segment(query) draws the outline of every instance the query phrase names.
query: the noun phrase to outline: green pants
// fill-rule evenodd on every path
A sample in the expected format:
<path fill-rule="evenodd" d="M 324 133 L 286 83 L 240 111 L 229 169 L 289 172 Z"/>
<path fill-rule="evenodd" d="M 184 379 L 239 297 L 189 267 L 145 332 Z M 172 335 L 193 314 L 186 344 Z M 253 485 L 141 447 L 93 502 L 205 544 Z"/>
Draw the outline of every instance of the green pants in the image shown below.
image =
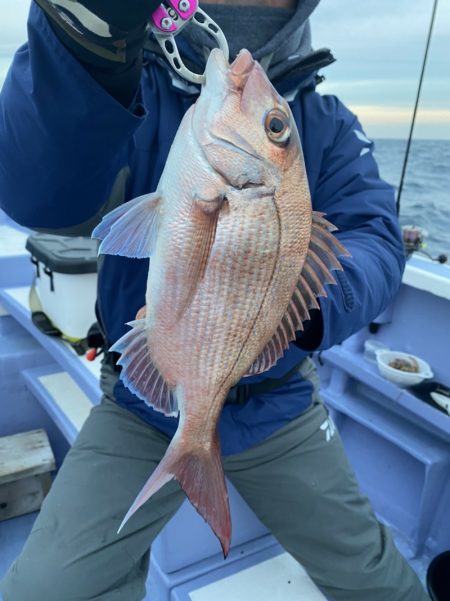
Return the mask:
<path fill-rule="evenodd" d="M 150 544 L 185 499 L 175 480 L 166 485 L 138 511 L 119 535 L 116 530 L 136 494 L 163 456 L 169 441 L 165 436 L 110 400 L 93 409 L 73 447 L 68 454 L 37 519 L 23 551 L 0 585 L 4 601 L 136 601 L 144 599 Z M 242 453 L 225 458 L 224 465 L 227 476 L 263 523 L 269 528 L 285 549 L 301 563 L 314 581 L 330 599 L 345 601 L 425 601 L 429 599 L 416 576 L 394 547 L 390 534 L 375 518 L 367 499 L 361 495 L 337 434 L 324 406 L 316 401 L 310 410 L 262 443 Z"/>

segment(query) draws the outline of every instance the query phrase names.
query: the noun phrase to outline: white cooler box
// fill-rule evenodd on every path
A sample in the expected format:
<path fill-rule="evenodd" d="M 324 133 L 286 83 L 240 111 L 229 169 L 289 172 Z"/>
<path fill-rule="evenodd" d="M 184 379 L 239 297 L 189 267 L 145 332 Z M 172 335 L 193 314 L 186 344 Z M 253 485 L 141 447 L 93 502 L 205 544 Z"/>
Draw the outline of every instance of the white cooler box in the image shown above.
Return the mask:
<path fill-rule="evenodd" d="M 91 325 L 96 322 L 95 307 L 97 284 L 97 242 L 85 237 L 67 237 L 35 233 L 27 239 L 26 247 L 32 256 L 32 261 L 36 268 L 35 286 L 38 295 L 42 310 L 52 323 L 66 338 L 81 339 L 85 338 Z"/>

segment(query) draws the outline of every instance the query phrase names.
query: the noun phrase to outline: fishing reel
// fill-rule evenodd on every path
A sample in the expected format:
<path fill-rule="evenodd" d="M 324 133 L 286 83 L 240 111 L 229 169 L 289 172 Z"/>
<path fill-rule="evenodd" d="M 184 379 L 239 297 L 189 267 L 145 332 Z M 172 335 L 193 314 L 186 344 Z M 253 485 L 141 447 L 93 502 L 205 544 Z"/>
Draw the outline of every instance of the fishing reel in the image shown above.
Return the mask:
<path fill-rule="evenodd" d="M 205 74 L 197 74 L 187 68 L 180 56 L 175 38 L 189 22 L 200 27 L 214 39 L 224 54 L 227 62 L 229 58 L 229 50 L 227 41 L 221 29 L 198 5 L 198 0 L 164 0 L 152 15 L 150 22 L 150 28 L 156 40 L 160 46 L 166 58 L 174 70 L 183 78 L 194 83 L 201 84 L 205 82 Z"/>
<path fill-rule="evenodd" d="M 402 227 L 403 242 L 406 253 L 407 259 L 409 259 L 415 251 L 416 252 L 423 254 L 432 260 L 443 264 L 447 262 L 448 258 L 446 254 L 441 254 L 437 257 L 432 256 L 425 250 L 426 246 L 424 239 L 428 236 L 428 232 L 424 229 L 413 225 L 406 225 Z"/>

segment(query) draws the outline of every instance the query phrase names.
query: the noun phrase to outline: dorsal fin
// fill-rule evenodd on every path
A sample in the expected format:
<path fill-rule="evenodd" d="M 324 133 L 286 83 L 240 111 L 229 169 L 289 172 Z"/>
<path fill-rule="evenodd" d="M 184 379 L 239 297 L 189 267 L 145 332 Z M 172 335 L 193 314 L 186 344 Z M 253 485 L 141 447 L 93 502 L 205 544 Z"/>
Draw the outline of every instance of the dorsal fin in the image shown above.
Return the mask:
<path fill-rule="evenodd" d="M 264 372 L 275 364 L 284 353 L 288 346 L 296 337 L 296 331 L 303 331 L 303 321 L 310 319 L 309 309 L 317 309 L 321 308 L 315 297 L 328 296 L 323 284 L 337 284 L 332 272 L 334 270 L 342 270 L 342 266 L 336 256 L 351 256 L 348 252 L 332 233 L 336 228 L 323 217 L 323 213 L 313 212 L 311 235 L 310 243 L 303 268 L 293 293 L 291 301 L 275 333 L 260 355 L 255 360 L 245 375 L 249 376 Z"/>
<path fill-rule="evenodd" d="M 308 308 L 309 309 L 320 309 L 319 303 L 317 302 L 316 297 L 312 291 L 310 286 L 304 277 L 300 275 L 298 283 L 298 288 L 301 292 Z"/>
<path fill-rule="evenodd" d="M 128 389 L 154 409 L 168 416 L 176 416 L 178 412 L 177 402 L 165 381 L 152 361 L 145 326 L 145 319 L 140 319 L 128 323 L 132 328 L 111 347 L 110 351 L 122 353 L 117 363 L 122 367 L 120 378 Z"/>

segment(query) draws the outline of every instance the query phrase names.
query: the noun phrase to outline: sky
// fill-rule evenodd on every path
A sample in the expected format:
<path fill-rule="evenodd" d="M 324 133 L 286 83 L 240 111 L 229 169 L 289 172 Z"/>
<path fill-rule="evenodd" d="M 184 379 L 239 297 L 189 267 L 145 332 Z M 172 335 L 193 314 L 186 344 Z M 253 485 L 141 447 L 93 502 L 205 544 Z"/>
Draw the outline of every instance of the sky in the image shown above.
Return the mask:
<path fill-rule="evenodd" d="M 322 0 L 311 19 L 313 44 L 316 48 L 329 47 L 337 61 L 323 72 L 327 81 L 319 88 L 321 92 L 335 94 L 349 106 L 359 117 L 366 131 L 371 137 L 406 138 L 409 131 L 433 4 L 433 0 Z M 439 0 L 414 133 L 415 138 L 450 139 L 450 0 Z"/>
<path fill-rule="evenodd" d="M 317 89 L 322 93 L 336 94 L 360 119 L 367 134 L 374 138 L 407 138 L 426 41 L 433 0 L 322 0 L 311 19 L 314 48 L 329 47 L 337 60 L 322 72 L 327 80 Z M 416 138 L 435 139 L 450 139 L 450 0 L 440 0 L 436 20 L 414 134 Z M 26 17 L 30 0 L 0 0 L 0 87 L 2 84 L 15 49 L 26 40 Z"/>

